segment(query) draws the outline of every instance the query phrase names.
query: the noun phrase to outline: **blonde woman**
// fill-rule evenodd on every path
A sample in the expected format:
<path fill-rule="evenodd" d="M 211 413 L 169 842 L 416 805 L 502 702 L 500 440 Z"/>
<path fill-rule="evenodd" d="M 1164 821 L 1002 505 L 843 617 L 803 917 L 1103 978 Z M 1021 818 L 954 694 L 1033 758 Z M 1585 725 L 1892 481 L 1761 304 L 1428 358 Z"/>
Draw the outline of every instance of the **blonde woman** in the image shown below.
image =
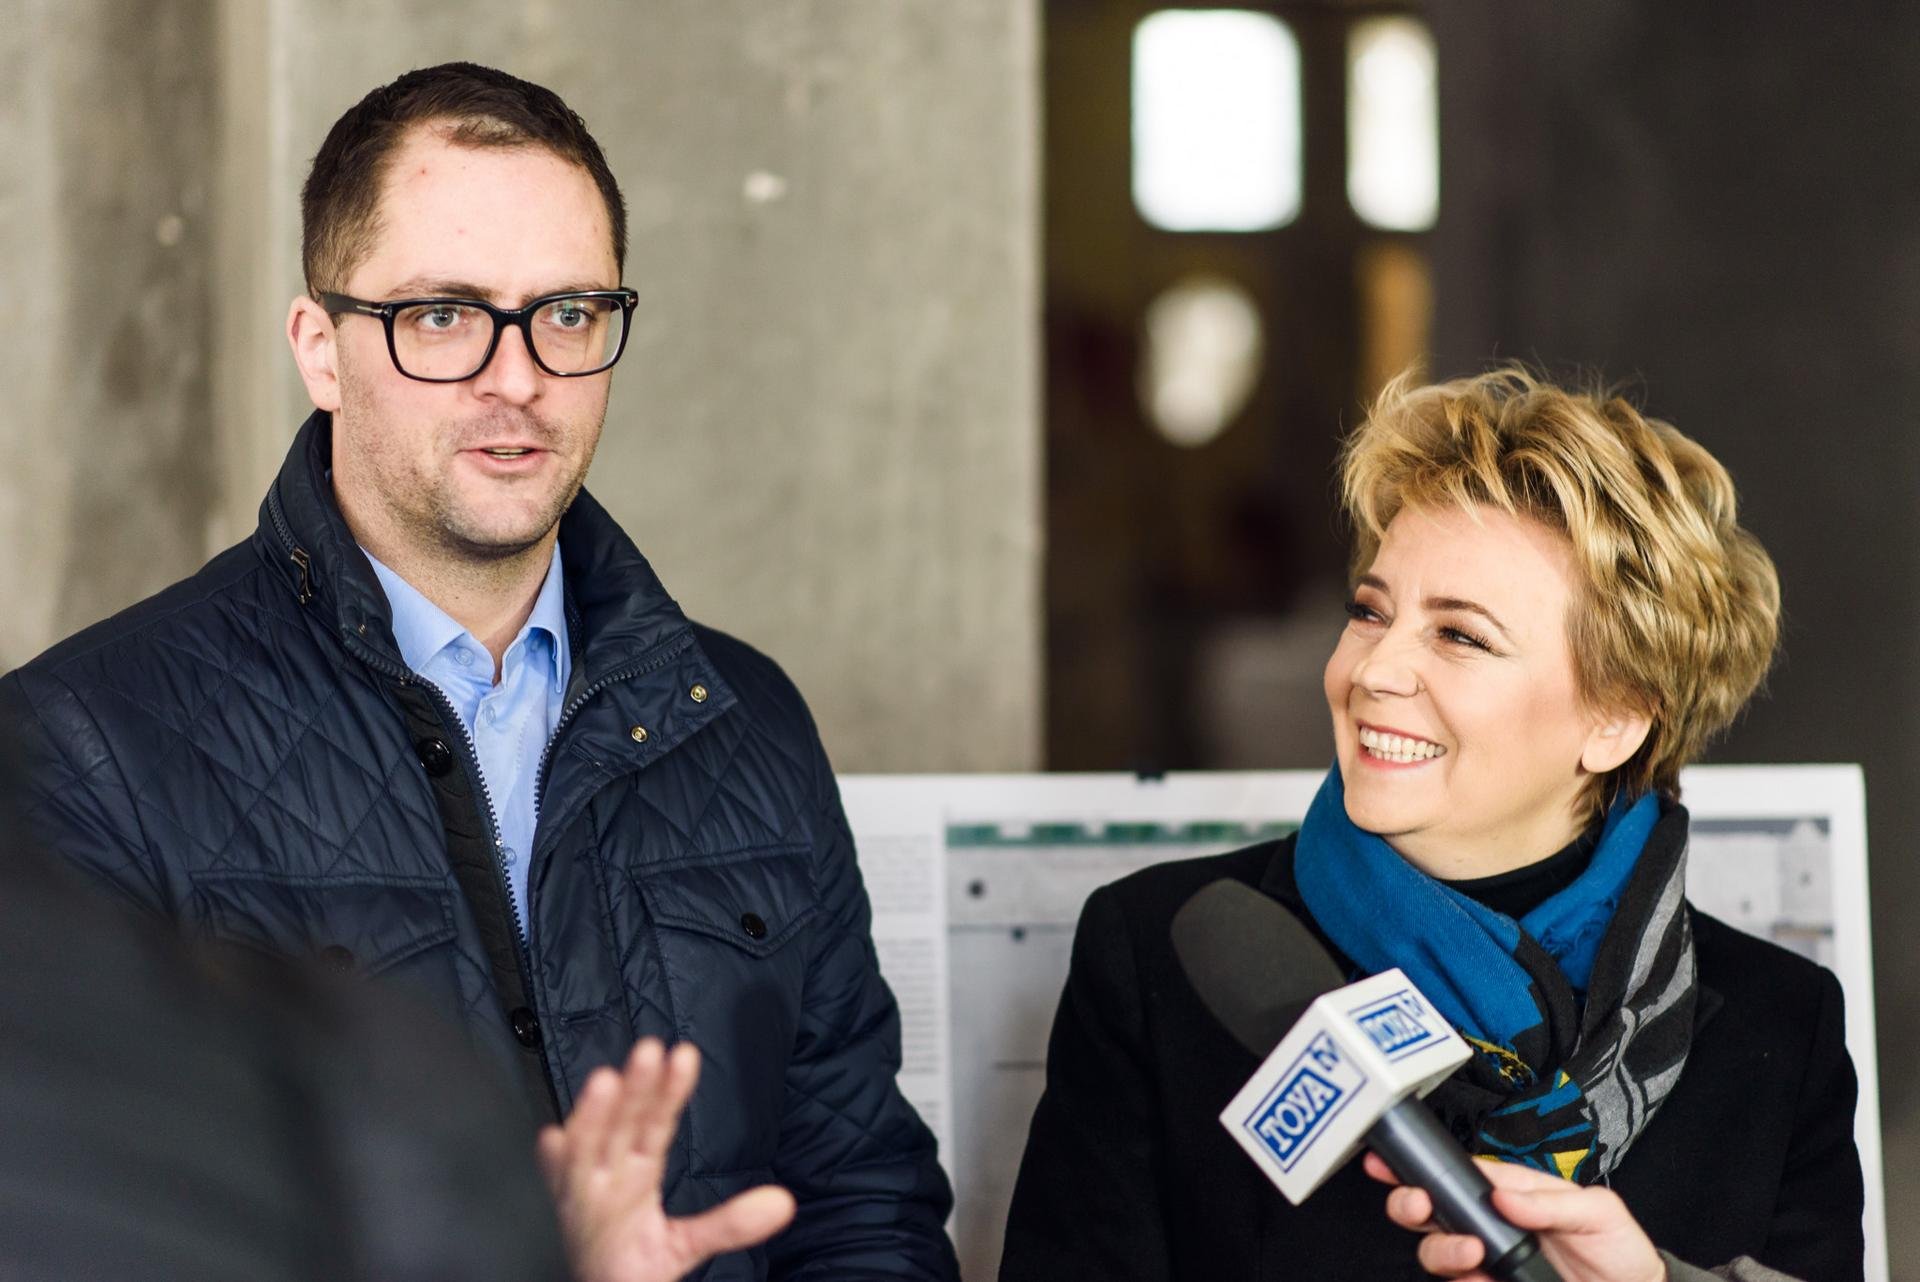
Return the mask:
<path fill-rule="evenodd" d="M 1852 1133 L 1855 1080 L 1843 1043 L 1840 987 L 1824 969 L 1694 911 L 1683 899 L 1688 815 L 1679 800 L 1678 772 L 1737 714 L 1768 668 L 1777 635 L 1779 586 L 1768 556 L 1739 523 L 1728 473 L 1698 444 L 1618 399 L 1569 392 L 1506 369 L 1438 386 L 1391 385 L 1345 447 L 1341 483 L 1357 538 L 1350 616 L 1324 672 L 1337 758 L 1297 835 L 1232 854 L 1153 868 L 1096 892 L 1084 910 L 1008 1228 L 1002 1279 L 1422 1278 L 1415 1240 L 1382 1216 L 1380 1192 L 1356 1162 L 1297 1209 L 1276 1194 L 1214 1120 L 1255 1064 L 1206 1014 L 1172 956 L 1168 922 L 1193 891 L 1222 876 L 1249 882 L 1299 915 L 1355 976 L 1400 966 L 1479 1051 L 1430 1101 L 1472 1151 L 1617 1194 L 1665 1263 L 1752 1260 L 1803 1278 L 1860 1277 L 1862 1184 Z"/>

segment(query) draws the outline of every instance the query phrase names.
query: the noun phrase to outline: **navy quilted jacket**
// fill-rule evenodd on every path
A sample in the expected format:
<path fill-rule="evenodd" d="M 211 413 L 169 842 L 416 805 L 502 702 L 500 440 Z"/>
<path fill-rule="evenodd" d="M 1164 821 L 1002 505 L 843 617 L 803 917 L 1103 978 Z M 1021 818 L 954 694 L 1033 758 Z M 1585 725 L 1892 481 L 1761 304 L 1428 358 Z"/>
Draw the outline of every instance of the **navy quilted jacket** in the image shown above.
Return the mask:
<path fill-rule="evenodd" d="M 715 1261 L 704 1278 L 955 1278 L 943 1225 L 951 1200 L 929 1133 L 896 1089 L 900 1023 L 869 938 L 869 907 L 829 766 L 802 698 L 773 662 L 739 642 L 688 621 L 615 522 L 583 491 L 561 522 L 573 667 L 563 718 L 541 766 L 541 799 L 524 933 L 506 892 L 472 746 L 445 698 L 406 669 L 391 633 L 387 602 L 330 496 L 330 419 L 318 413 L 304 425 L 263 506 L 259 531 L 187 580 L 59 645 L 0 681 L 0 727 L 28 763 L 4 781 L 44 841 L 124 896 L 199 933 L 393 978 L 460 1016 L 478 1047 L 519 1081 L 535 1115 L 564 1115 L 591 1069 L 621 1060 L 640 1035 L 692 1040 L 704 1054 L 703 1076 L 677 1137 L 668 1177 L 668 1209 L 686 1214 L 769 1179 L 792 1189 L 801 1208 L 793 1226 L 765 1248 Z"/>

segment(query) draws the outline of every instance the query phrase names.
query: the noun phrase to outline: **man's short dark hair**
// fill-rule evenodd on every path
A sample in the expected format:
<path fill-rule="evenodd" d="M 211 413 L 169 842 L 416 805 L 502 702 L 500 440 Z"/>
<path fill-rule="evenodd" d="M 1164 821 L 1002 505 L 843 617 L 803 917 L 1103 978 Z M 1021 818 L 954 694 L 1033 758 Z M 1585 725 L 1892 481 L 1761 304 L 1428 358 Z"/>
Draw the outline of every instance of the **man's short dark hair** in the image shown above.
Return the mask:
<path fill-rule="evenodd" d="M 379 203 L 391 158 L 414 126 L 430 122 L 444 126 L 446 139 L 455 145 L 480 148 L 539 147 L 584 168 L 602 193 L 611 226 L 616 266 L 624 268 L 626 221 L 623 198 L 601 149 L 580 117 L 550 90 L 492 68 L 457 61 L 412 71 L 369 93 L 336 121 L 315 157 L 302 193 L 302 265 L 309 290 L 338 290 L 371 250 L 378 228 Z"/>

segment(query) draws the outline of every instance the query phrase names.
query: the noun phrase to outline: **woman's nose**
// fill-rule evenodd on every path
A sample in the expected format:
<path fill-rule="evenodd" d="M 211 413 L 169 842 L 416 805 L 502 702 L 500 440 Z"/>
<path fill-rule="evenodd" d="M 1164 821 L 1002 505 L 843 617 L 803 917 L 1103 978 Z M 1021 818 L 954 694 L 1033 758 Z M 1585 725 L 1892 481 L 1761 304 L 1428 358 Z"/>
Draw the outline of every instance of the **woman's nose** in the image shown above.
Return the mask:
<path fill-rule="evenodd" d="M 1419 676 L 1415 653 L 1390 632 L 1356 665 L 1352 678 L 1355 684 L 1373 694 L 1385 696 L 1410 696 L 1420 692 L 1425 687 Z"/>

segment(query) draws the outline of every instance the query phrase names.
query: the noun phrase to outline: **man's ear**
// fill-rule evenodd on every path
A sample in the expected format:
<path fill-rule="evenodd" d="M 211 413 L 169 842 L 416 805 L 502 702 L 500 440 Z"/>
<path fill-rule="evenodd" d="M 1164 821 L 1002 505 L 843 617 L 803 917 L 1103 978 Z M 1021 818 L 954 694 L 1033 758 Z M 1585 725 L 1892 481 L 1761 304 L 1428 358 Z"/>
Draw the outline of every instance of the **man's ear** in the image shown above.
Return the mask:
<path fill-rule="evenodd" d="M 335 326 L 325 310 L 309 296 L 302 294 L 292 300 L 288 314 L 286 333 L 295 361 L 312 403 L 319 410 L 335 413 L 340 409 L 341 401 Z"/>
<path fill-rule="evenodd" d="M 1583 748 L 1580 764 L 1588 773 L 1602 775 L 1617 769 L 1631 759 L 1644 743 L 1651 729 L 1651 720 L 1646 714 L 1635 712 L 1612 712 L 1601 714 L 1591 727 Z"/>

